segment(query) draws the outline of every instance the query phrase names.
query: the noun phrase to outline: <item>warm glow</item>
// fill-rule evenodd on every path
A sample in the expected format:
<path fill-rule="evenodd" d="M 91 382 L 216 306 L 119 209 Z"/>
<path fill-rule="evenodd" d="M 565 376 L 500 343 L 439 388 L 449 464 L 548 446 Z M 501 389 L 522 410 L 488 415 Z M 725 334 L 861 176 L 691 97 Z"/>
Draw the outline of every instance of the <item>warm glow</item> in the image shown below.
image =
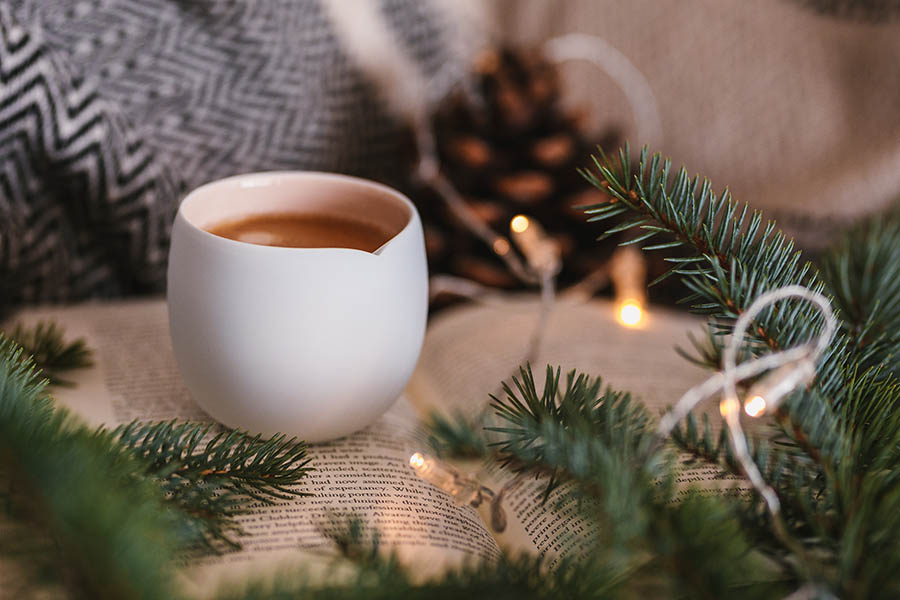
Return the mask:
<path fill-rule="evenodd" d="M 519 214 L 521 215 L 517 215 L 511 220 L 510 225 L 511 230 L 516 233 L 521 233 L 528 229 L 530 224 L 529 220 L 526 216 Z"/>
<path fill-rule="evenodd" d="M 724 398 L 720 403 L 719 407 L 720 409 L 720 414 L 725 418 L 739 410 L 740 406 L 735 398 Z"/>
<path fill-rule="evenodd" d="M 509 252 L 510 248 L 510 244 L 506 239 L 497 237 L 493 244 L 493 251 L 497 254 L 501 256 L 505 255 Z"/>
<path fill-rule="evenodd" d="M 643 311 L 639 302 L 632 300 L 628 300 L 621 304 L 620 307 L 618 316 L 621 323 L 626 326 L 633 327 L 639 325 L 643 317 Z"/>
<path fill-rule="evenodd" d="M 762 415 L 766 410 L 766 400 L 762 396 L 756 395 L 746 401 L 744 405 L 744 409 L 747 415 L 751 417 L 757 417 Z"/>
<path fill-rule="evenodd" d="M 409 462 L 411 467 L 419 469 L 423 466 L 425 462 L 425 458 L 422 454 L 417 452 L 413 454 L 410 458 Z"/>

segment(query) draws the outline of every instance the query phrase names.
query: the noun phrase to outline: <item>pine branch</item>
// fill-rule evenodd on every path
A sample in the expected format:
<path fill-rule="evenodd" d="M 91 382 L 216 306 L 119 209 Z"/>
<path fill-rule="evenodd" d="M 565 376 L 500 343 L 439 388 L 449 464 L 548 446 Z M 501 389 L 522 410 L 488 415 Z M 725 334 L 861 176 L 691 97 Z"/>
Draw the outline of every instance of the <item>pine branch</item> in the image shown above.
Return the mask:
<path fill-rule="evenodd" d="M 248 499 L 269 503 L 304 493 L 293 487 L 309 470 L 305 444 L 279 436 L 265 440 L 238 432 L 220 433 L 205 441 L 209 426 L 170 423 L 132 424 L 110 431 L 94 431 L 72 419 L 64 409 L 56 408 L 44 391 L 47 382 L 20 348 L 8 340 L 0 340 L 0 491 L 5 514 L 12 519 L 10 534 L 27 532 L 28 544 L 0 545 L 0 557 L 20 564 L 23 580 L 32 591 L 58 585 L 72 595 L 95 598 L 175 598 L 171 558 L 192 543 L 217 551 L 222 545 L 237 547 L 230 534 L 241 534 L 235 516 L 245 513 Z"/>
<path fill-rule="evenodd" d="M 868 539 L 896 526 L 891 516 L 877 526 L 870 519 L 895 499 L 900 475 L 894 475 L 900 444 L 899 385 L 894 371 L 900 310 L 898 275 L 900 260 L 900 225 L 890 222 L 866 226 L 850 235 L 825 259 L 824 277 L 831 285 L 841 321 L 840 331 L 821 360 L 814 386 L 793 395 L 775 417 L 791 443 L 765 460 L 756 457 L 763 473 L 779 494 L 788 524 L 818 562 L 818 576 L 841 594 L 880 593 L 890 588 L 887 574 L 866 548 L 884 544 L 886 553 L 896 551 L 881 538 Z M 644 243 L 659 234 L 669 235 L 670 242 L 644 249 L 685 247 L 693 256 L 677 258 L 674 273 L 681 275 L 692 293 L 694 308 L 713 317 L 709 340 L 694 343 L 699 362 L 717 369 L 721 358 L 720 334 L 728 333 L 735 318 L 763 291 L 789 284 L 802 284 L 818 292 L 829 289 L 811 264 L 801 264 L 799 254 L 771 222 L 763 226 L 761 215 L 733 202 L 727 193 L 717 198 L 707 181 L 688 177 L 684 169 L 670 177 L 670 163 L 644 151 L 634 171 L 625 148 L 616 165 L 605 157 L 597 161 L 597 173 L 583 173 L 612 196 L 612 201 L 588 209 L 599 221 L 612 215 L 631 215 L 626 225 L 645 229 Z M 790 347 L 814 336 L 821 325 L 812 308 L 802 303 L 785 303 L 763 313 L 754 325 L 745 349 L 753 354 Z M 722 462 L 719 446 L 695 438 L 688 443 L 702 459 Z M 766 521 L 744 512 L 743 520 L 755 523 L 746 531 L 766 531 Z M 860 572 L 878 582 L 860 581 Z M 894 569 L 893 555 L 886 562 Z"/>
<path fill-rule="evenodd" d="M 761 293 L 790 284 L 802 285 L 821 293 L 826 289 L 811 262 L 801 262 L 801 254 L 772 221 L 764 222 L 761 214 L 733 201 L 729 193 L 715 195 L 708 180 L 689 177 L 684 167 L 672 175 L 670 161 L 643 149 L 637 166 L 632 166 L 627 145 L 615 161 L 603 156 L 594 159 L 597 172 L 581 171 L 587 179 L 610 195 L 610 201 L 586 208 L 591 221 L 602 221 L 616 215 L 629 215 L 624 224 L 608 229 L 607 234 L 635 226 L 646 232 L 641 238 L 645 250 L 680 248 L 689 255 L 671 259 L 676 265 L 663 277 L 678 274 L 692 293 L 685 301 L 692 303 L 693 309 L 710 317 L 710 341 L 693 344 L 700 352 L 695 362 L 717 367 L 721 362 L 722 344 L 715 340 L 730 332 L 735 320 Z M 745 351 L 755 354 L 792 347 L 815 337 L 823 324 L 814 306 L 802 302 L 785 302 L 764 311 L 751 327 L 744 345 Z M 814 386 L 831 407 L 839 408 L 849 392 L 848 374 L 855 372 L 868 355 L 856 352 L 846 333 L 839 332 L 820 361 Z M 785 410 L 782 415 L 787 433 L 814 458 L 819 454 L 809 440 L 809 430 L 821 424 L 818 420 L 807 424 L 794 412 Z M 666 238 L 665 244 L 645 245 L 660 234 Z M 801 407 L 795 401 L 788 406 Z"/>
<path fill-rule="evenodd" d="M 286 573 L 272 580 L 259 580 L 240 587 L 231 585 L 217 596 L 220 600 L 273 600 L 298 598 L 347 599 L 367 599 L 420 598 L 424 600 L 466 597 L 516 600 L 561 598 L 594 599 L 625 597 L 623 587 L 636 569 L 634 565 L 612 566 L 603 562 L 564 560 L 551 570 L 544 557 L 527 554 L 505 554 L 495 561 L 468 563 L 435 577 L 424 580 L 400 564 L 396 555 L 382 549 L 376 532 L 359 519 L 351 517 L 342 521 L 337 520 L 328 527 L 339 555 L 353 565 L 356 574 L 314 583 L 307 573 Z"/>
<path fill-rule="evenodd" d="M 670 259 L 676 265 L 661 278 L 679 274 L 692 293 L 685 301 L 692 303 L 694 309 L 715 319 L 713 328 L 728 333 L 732 323 L 755 298 L 766 291 L 791 284 L 802 285 L 820 293 L 825 288 L 811 262 L 801 262 L 801 254 L 771 220 L 764 224 L 762 214 L 734 201 L 728 191 L 716 196 L 709 181 L 698 177 L 690 178 L 684 168 L 672 175 L 670 161 L 657 154 L 651 156 L 645 147 L 638 163 L 633 169 L 627 146 L 619 152 L 618 162 L 604 156 L 594 159 L 598 172 L 581 171 L 586 178 L 611 196 L 611 201 L 585 208 L 590 221 L 602 221 L 616 215 L 629 214 L 626 222 L 607 231 L 605 235 L 635 227 L 647 232 L 641 237 L 645 250 L 680 248 L 689 251 L 690 256 Z M 820 330 L 821 322 L 814 307 L 806 303 L 783 303 L 763 312 L 750 331 L 747 347 L 753 353 L 790 347 L 812 338 Z M 840 335 L 832 344 L 819 369 L 817 382 L 826 396 L 839 403 L 845 382 L 844 370 L 850 362 L 847 356 L 848 339 Z M 645 245 L 659 234 L 666 237 L 665 244 Z"/>
<path fill-rule="evenodd" d="M 624 596 L 618 594 L 626 575 L 600 565 L 578 565 L 570 562 L 549 571 L 545 559 L 524 554 L 504 557 L 498 561 L 472 564 L 453 570 L 437 578 L 421 581 L 404 571 L 381 576 L 368 571 L 364 575 L 345 582 L 327 582 L 323 584 L 315 582 L 305 573 L 282 574 L 273 581 L 260 580 L 222 590 L 217 599 L 222 600 L 293 600 L 297 598 L 329 600 L 392 600 L 397 598 L 429 600 L 468 598 L 490 598 L 494 600 L 548 600 L 562 598 L 577 600 L 598 600 Z M 383 557 L 378 560 L 389 561 L 391 557 Z"/>
<path fill-rule="evenodd" d="M 755 581 L 773 581 L 774 574 L 757 559 L 748 555 L 750 547 L 739 528 L 732 499 L 706 498 L 688 492 L 682 502 L 674 502 L 676 465 L 673 454 L 656 445 L 656 430 L 643 405 L 631 401 L 629 395 L 608 389 L 601 392 L 601 381 L 571 372 L 564 388 L 559 385 L 560 373 L 548 367 L 542 392 L 538 392 L 530 368 L 520 369 L 520 377 L 513 379 L 514 388 L 507 385 L 505 399 L 494 398 L 493 407 L 506 426 L 491 428 L 504 438 L 498 445 L 500 453 L 519 472 L 552 473 L 555 481 L 562 482 L 561 502 L 576 502 L 581 512 L 598 526 L 591 530 L 592 557 L 607 564 L 645 562 L 634 575 L 634 584 L 659 585 L 670 594 L 689 593 L 695 597 L 717 598 L 736 593 L 734 588 L 752 572 L 760 578 Z M 706 515 L 702 526 L 696 517 L 700 512 Z M 750 586 L 745 590 L 748 594 L 757 588 Z"/>
<path fill-rule="evenodd" d="M 819 520 L 819 516 L 830 509 L 829 503 L 816 501 L 812 503 L 804 500 L 810 498 L 824 500 L 822 496 L 825 484 L 815 464 L 793 444 L 788 445 L 764 441 L 756 443 L 749 439 L 750 454 L 764 478 L 777 492 L 782 502 L 782 516 L 797 537 L 807 540 L 807 545 L 813 545 L 810 540 L 821 531 L 813 532 L 808 525 L 809 520 Z M 725 428 L 721 429 L 718 436 L 713 435 L 708 417 L 705 412 L 702 416 L 702 427 L 698 428 L 695 417 L 689 414 L 683 426 L 676 427 L 672 432 L 671 439 L 676 448 L 699 461 L 720 467 L 721 472 L 743 477 L 743 470 L 735 457 Z M 738 513 L 744 529 L 759 551 L 766 554 L 772 559 L 783 563 L 784 569 L 789 570 L 794 566 L 784 561 L 786 549 L 779 538 L 773 534 L 769 515 L 758 497 L 752 502 L 739 508 Z M 828 551 L 833 555 L 833 544 Z"/>
<path fill-rule="evenodd" d="M 62 378 L 60 374 L 71 370 L 89 367 L 93 365 L 92 352 L 82 337 L 68 343 L 64 338 L 64 330 L 53 321 L 40 321 L 30 328 L 18 322 L 7 336 L 22 347 L 26 356 L 31 356 L 37 368 L 47 376 L 51 385 L 72 386 L 71 382 Z"/>
<path fill-rule="evenodd" d="M 544 495 L 545 500 L 559 483 L 564 473 L 576 479 L 595 476 L 593 470 L 608 453 L 609 447 L 621 447 L 630 453 L 631 460 L 641 462 L 640 451 L 650 446 L 651 441 L 649 417 L 643 407 L 631 402 L 630 396 L 610 390 L 601 393 L 602 381 L 572 372 L 567 375 L 565 388 L 560 388 L 560 372 L 548 366 L 542 392 L 538 393 L 531 367 L 520 368 L 520 378 L 513 377 L 514 390 L 507 383 L 502 384 L 507 397 L 502 400 L 492 396 L 492 408 L 505 425 L 487 428 L 503 436 L 498 448 L 502 464 L 523 471 L 540 467 L 551 474 Z M 567 453 L 576 438 L 584 444 L 570 457 Z M 608 464 L 609 469 L 636 467 L 634 465 Z M 569 457 L 576 461 L 568 464 Z"/>
<path fill-rule="evenodd" d="M 75 596 L 95 598 L 177 598 L 171 579 L 170 555 L 178 545 L 173 533 L 177 522 L 166 506 L 161 490 L 151 482 L 134 478 L 140 465 L 70 418 L 67 412 L 54 406 L 45 392 L 46 381 L 41 379 L 32 362 L 10 340 L 0 339 L 0 470 L 13 482 L 25 501 L 16 503 L 17 495 L 10 496 L 18 516 L 27 519 L 36 536 L 42 535 L 51 540 L 58 582 Z"/>
<path fill-rule="evenodd" d="M 25 504 L 20 497 L 14 503 L 10 494 L 4 490 L 0 492 L 0 578 L 3 597 L 21 599 L 65 597 L 67 592 L 63 586 L 63 571 L 52 539 L 43 531 L 37 529 L 28 519 L 29 515 L 18 508 Z M 0 476 L 0 481 L 10 481 L 8 477 Z"/>
<path fill-rule="evenodd" d="M 841 314 L 843 327 L 849 340 L 849 345 L 861 358 L 859 367 L 863 370 L 879 366 L 883 367 L 883 374 L 897 375 L 900 368 L 900 275 L 900 221 L 882 218 L 866 223 L 845 235 L 822 259 L 822 275 L 833 294 L 833 302 Z"/>
<path fill-rule="evenodd" d="M 220 544 L 235 550 L 241 546 L 231 537 L 243 533 L 235 517 L 247 513 L 247 498 L 267 504 L 309 494 L 295 487 L 310 470 L 306 444 L 293 438 L 277 435 L 267 439 L 237 431 L 222 432 L 210 437 L 211 425 L 172 422 L 132 423 L 117 428 L 109 434 L 113 441 L 122 445 L 145 465 L 144 475 L 160 483 L 168 499 L 187 514 L 199 540 L 208 550 L 218 551 Z"/>
<path fill-rule="evenodd" d="M 714 436 L 708 415 L 703 412 L 702 417 L 702 428 L 698 428 L 696 420 L 693 414 L 689 414 L 685 420 L 684 426 L 676 426 L 671 433 L 670 438 L 677 448 L 693 457 L 699 461 L 722 467 L 722 471 L 741 476 L 741 471 L 732 454 L 727 435 L 727 429 L 722 428 L 717 436 Z"/>
<path fill-rule="evenodd" d="M 459 413 L 446 417 L 434 411 L 425 423 L 423 428 L 426 433 L 427 442 L 434 453 L 440 457 L 450 457 L 458 459 L 470 459 L 485 458 L 490 454 L 484 434 L 479 425 L 473 422 L 463 414 Z"/>

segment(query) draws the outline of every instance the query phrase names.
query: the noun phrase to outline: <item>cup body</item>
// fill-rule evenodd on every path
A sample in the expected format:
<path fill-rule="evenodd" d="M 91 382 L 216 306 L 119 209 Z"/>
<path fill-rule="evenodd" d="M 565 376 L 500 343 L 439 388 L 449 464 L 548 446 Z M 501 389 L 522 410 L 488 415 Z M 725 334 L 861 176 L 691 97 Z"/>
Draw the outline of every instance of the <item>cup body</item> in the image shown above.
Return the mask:
<path fill-rule="evenodd" d="M 397 191 L 362 179 L 325 173 L 279 172 L 243 175 L 207 184 L 189 194 L 179 208 L 173 228 L 168 271 L 168 307 L 175 360 L 197 405 L 225 425 L 267 435 L 279 432 L 314 442 L 345 436 L 371 423 L 397 399 L 412 373 L 421 348 L 427 313 L 427 271 L 421 221 L 412 203 Z M 204 228 L 245 216 L 288 212 L 310 212 L 368 220 L 396 234 L 374 253 L 344 248 L 293 248 L 265 246 L 235 241 L 211 234 Z"/>

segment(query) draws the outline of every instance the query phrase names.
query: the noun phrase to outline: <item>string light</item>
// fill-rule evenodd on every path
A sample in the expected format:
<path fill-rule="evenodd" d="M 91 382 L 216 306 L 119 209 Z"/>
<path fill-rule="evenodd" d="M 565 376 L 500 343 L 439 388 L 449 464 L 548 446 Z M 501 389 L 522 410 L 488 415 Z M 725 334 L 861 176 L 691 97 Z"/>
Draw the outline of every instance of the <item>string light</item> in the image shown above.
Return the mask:
<path fill-rule="evenodd" d="M 796 361 L 792 361 L 774 370 L 752 386 L 749 391 L 745 403 L 745 413 L 752 417 L 758 417 L 776 410 L 786 396 L 795 389 L 811 382 L 815 375 L 815 366 L 807 357 Z"/>
<path fill-rule="evenodd" d="M 776 530 L 788 543 L 792 543 L 780 518 L 780 502 L 775 492 L 764 479 L 750 453 L 740 419 L 741 407 L 736 388 L 738 382 L 770 372 L 749 390 L 743 409 L 749 416 L 760 416 L 775 409 L 791 392 L 812 381 L 815 374 L 815 363 L 830 343 L 837 325 L 830 303 L 822 294 L 794 284 L 770 291 L 758 297 L 736 321 L 733 334 L 723 354 L 723 369 L 689 390 L 681 397 L 674 407 L 661 418 L 657 431 L 657 439 L 661 441 L 668 437 L 674 427 L 683 420 L 692 409 L 703 400 L 718 394 L 722 395 L 719 406 L 720 412 L 726 423 L 735 457 L 752 485 L 763 498 L 776 526 Z M 737 365 L 736 358 L 749 324 L 770 304 L 789 298 L 799 298 L 815 305 L 824 318 L 824 325 L 816 340 L 793 348 L 749 360 Z"/>
<path fill-rule="evenodd" d="M 730 397 L 728 398 L 724 398 L 720 401 L 719 410 L 722 417 L 726 419 L 740 410 L 740 405 L 736 398 Z"/>
<path fill-rule="evenodd" d="M 630 299 L 625 301 L 620 305 L 618 313 L 618 319 L 620 323 L 628 327 L 635 327 L 639 325 L 643 318 L 643 311 L 639 302 L 635 300 Z"/>
<path fill-rule="evenodd" d="M 746 400 L 744 406 L 744 410 L 747 415 L 751 417 L 757 417 L 761 416 L 766 412 L 767 404 L 766 400 L 763 396 L 757 395 L 753 395 Z"/>
<path fill-rule="evenodd" d="M 618 248 L 613 254 L 610 261 L 610 277 L 612 281 L 616 299 L 616 317 L 619 323 L 627 327 L 639 327 L 644 319 L 644 307 L 646 303 L 646 266 L 644 260 L 636 246 L 629 245 Z"/>
<path fill-rule="evenodd" d="M 494 241 L 492 245 L 493 251 L 499 256 L 503 256 L 507 254 L 510 250 L 510 243 L 504 238 L 497 237 Z"/>
<path fill-rule="evenodd" d="M 528 229 L 529 225 L 529 219 L 525 216 L 520 214 L 513 217 L 510 223 L 510 229 L 515 233 L 521 233 Z"/>
<path fill-rule="evenodd" d="M 433 457 L 416 451 L 409 459 L 409 463 L 418 476 L 446 492 L 459 504 L 468 504 L 478 507 L 483 499 L 482 487 L 476 480 L 466 477 L 448 464 Z"/>
<path fill-rule="evenodd" d="M 559 245 L 551 238 L 547 234 L 538 221 L 521 214 L 513 217 L 510 222 L 510 230 L 513 241 L 525 257 L 528 265 L 542 280 L 548 276 L 552 277 L 556 275 L 561 267 L 561 259 Z"/>
<path fill-rule="evenodd" d="M 423 469 L 425 465 L 425 459 L 422 454 L 417 452 L 413 454 L 410 458 L 409 463 L 417 472 Z"/>
<path fill-rule="evenodd" d="M 409 463 L 417 475 L 450 495 L 457 504 L 478 507 L 486 500 L 490 499 L 490 521 L 492 529 L 499 533 L 503 532 L 507 525 L 507 517 L 502 505 L 502 500 L 506 492 L 519 483 L 521 477 L 516 477 L 511 480 L 496 494 L 489 488 L 481 484 L 477 479 L 464 475 L 448 464 L 432 456 L 420 452 L 416 452 L 410 456 Z"/>

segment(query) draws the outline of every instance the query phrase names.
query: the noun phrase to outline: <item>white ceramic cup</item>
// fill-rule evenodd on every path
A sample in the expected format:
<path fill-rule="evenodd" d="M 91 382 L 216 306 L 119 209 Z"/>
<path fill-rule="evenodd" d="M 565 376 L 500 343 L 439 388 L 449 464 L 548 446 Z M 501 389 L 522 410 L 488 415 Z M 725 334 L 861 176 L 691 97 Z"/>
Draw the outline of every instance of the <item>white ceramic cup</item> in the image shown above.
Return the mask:
<path fill-rule="evenodd" d="M 168 270 L 168 310 L 175 357 L 188 389 L 199 406 L 225 425 L 267 435 L 280 432 L 314 442 L 345 436 L 371 423 L 399 397 L 413 371 L 422 345 L 427 313 L 427 270 L 421 221 L 412 203 L 397 191 L 376 183 L 348 176 L 308 172 L 273 172 L 237 176 L 207 184 L 191 192 L 180 205 L 173 227 Z M 394 235 L 374 253 L 345 248 L 298 248 L 265 246 L 236 241 L 211 234 L 205 229 L 246 216 L 287 212 L 311 213 L 348 217 L 376 224 Z"/>

